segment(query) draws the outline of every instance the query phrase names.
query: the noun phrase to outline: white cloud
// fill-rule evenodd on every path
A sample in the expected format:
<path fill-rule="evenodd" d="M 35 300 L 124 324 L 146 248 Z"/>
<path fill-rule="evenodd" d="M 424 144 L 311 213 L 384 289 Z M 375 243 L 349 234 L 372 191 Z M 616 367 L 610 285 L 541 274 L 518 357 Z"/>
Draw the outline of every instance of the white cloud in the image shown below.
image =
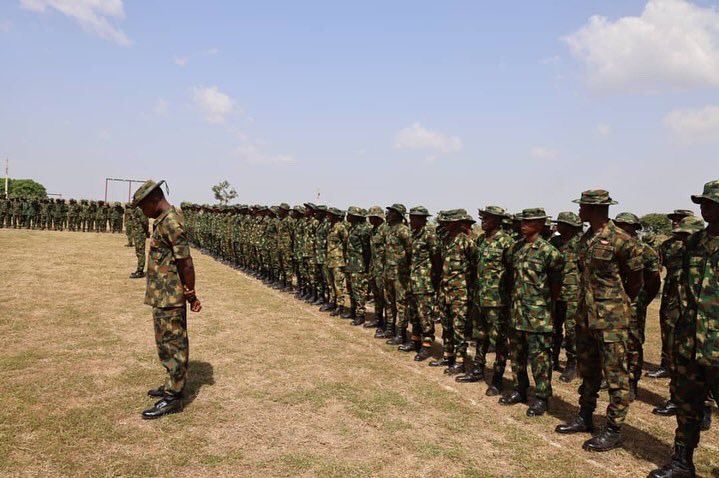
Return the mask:
<path fill-rule="evenodd" d="M 241 160 L 251 164 L 291 164 L 295 162 L 295 158 L 293 156 L 285 154 L 277 155 L 272 155 L 264 153 L 255 145 L 247 141 L 238 147 L 235 151 L 235 155 Z"/>
<path fill-rule="evenodd" d="M 536 159 L 547 160 L 557 159 L 559 156 L 559 151 L 555 149 L 548 148 L 544 147 L 536 146 L 530 149 L 530 155 L 531 157 Z"/>
<path fill-rule="evenodd" d="M 152 110 L 155 114 L 163 116 L 167 114 L 169 107 L 169 102 L 162 98 L 157 98 L 153 104 Z"/>
<path fill-rule="evenodd" d="M 426 129 L 420 123 L 416 122 L 411 125 L 400 130 L 395 136 L 394 145 L 394 149 L 430 150 L 443 153 L 447 153 L 461 151 L 463 146 L 461 139 L 457 136 L 449 136 L 437 131 Z"/>
<path fill-rule="evenodd" d="M 610 126 L 606 124 L 602 123 L 597 126 L 596 130 L 598 135 L 602 137 L 607 137 L 610 133 Z"/>
<path fill-rule="evenodd" d="M 48 8 L 53 9 L 76 21 L 86 31 L 94 34 L 123 46 L 128 46 L 133 43 L 124 32 L 110 23 L 109 19 L 121 20 L 125 18 L 123 0 L 20 0 L 21 8 L 40 13 L 45 13 Z"/>
<path fill-rule="evenodd" d="M 676 136 L 680 139 L 686 142 L 691 143 L 714 140 L 719 140 L 719 106 L 709 105 L 703 108 L 695 109 L 675 110 L 666 115 L 664 119 L 664 125 Z"/>
<path fill-rule="evenodd" d="M 176 65 L 180 67 L 184 67 L 189 63 L 190 59 L 188 56 L 183 56 L 179 57 L 174 57 L 174 62 Z"/>
<path fill-rule="evenodd" d="M 592 16 L 584 26 L 564 39 L 573 54 L 586 64 L 589 86 L 597 89 L 651 92 L 666 89 L 683 89 L 700 86 L 719 86 L 719 13 L 713 8 L 704 8 L 683 0 L 648 0 L 640 16 L 626 16 L 614 21 L 599 15 Z"/>
<path fill-rule="evenodd" d="M 192 90 L 192 97 L 195 103 L 203 113 L 204 118 L 207 122 L 217 124 L 224 123 L 227 116 L 233 112 L 235 108 L 235 101 L 228 95 L 220 91 L 216 85 L 209 87 L 194 87 Z"/>

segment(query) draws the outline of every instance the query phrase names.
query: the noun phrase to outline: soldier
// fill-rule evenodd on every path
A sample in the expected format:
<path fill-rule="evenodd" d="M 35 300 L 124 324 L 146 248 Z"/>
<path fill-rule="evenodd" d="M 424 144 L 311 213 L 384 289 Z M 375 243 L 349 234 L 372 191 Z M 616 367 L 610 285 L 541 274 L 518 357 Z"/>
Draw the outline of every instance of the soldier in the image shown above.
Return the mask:
<path fill-rule="evenodd" d="M 137 261 L 137 267 L 136 271 L 130 274 L 130 278 L 141 278 L 145 277 L 146 251 L 145 253 L 146 238 L 149 237 L 149 222 L 148 218 L 139 207 L 134 207 L 133 210 L 132 229 L 133 233 L 133 240 Z"/>
<path fill-rule="evenodd" d="M 19 197 L 12 197 L 11 200 L 10 211 L 9 209 L 11 222 L 14 229 L 21 227 L 22 207 L 22 203 Z"/>
<path fill-rule="evenodd" d="M 628 362 L 630 377 L 629 401 L 633 401 L 636 397 L 638 389 L 638 383 L 641 377 L 644 358 L 643 346 L 645 338 L 645 330 L 647 307 L 655 299 L 660 287 L 660 261 L 657 252 L 647 244 L 639 239 L 638 232 L 642 227 L 638 217 L 634 214 L 625 212 L 618 215 L 615 219 L 615 223 L 637 241 L 642 254 L 643 272 L 643 287 L 632 304 L 633 312 L 629 330 Z"/>
<path fill-rule="evenodd" d="M 565 368 L 560 376 L 560 381 L 567 383 L 572 381 L 576 378 L 577 368 L 576 343 L 576 320 L 579 296 L 579 285 L 580 279 L 578 265 L 578 248 L 583 226 L 581 219 L 573 212 L 560 212 L 555 222 L 559 235 L 551 238 L 550 243 L 562 253 L 565 260 L 560 295 L 554 306 L 554 331 L 553 358 L 554 370 L 559 371 L 559 357 L 563 343 L 567 357 L 567 362 Z"/>
<path fill-rule="evenodd" d="M 305 215 L 305 208 L 301 205 L 294 205 L 292 212 L 292 216 L 295 220 L 295 226 L 293 230 L 293 254 L 294 274 L 297 279 L 297 290 L 295 294 L 298 299 L 305 293 L 305 278 L 303 274 L 302 261 L 302 255 L 304 247 L 304 231 L 306 222 Z"/>
<path fill-rule="evenodd" d="M 305 203 L 305 219 L 302 258 L 302 268 L 306 289 L 305 294 L 302 298 L 309 303 L 315 302 L 318 298 L 318 283 L 316 275 L 316 232 L 319 222 L 315 217 L 316 205 L 312 203 Z"/>
<path fill-rule="evenodd" d="M 393 204 L 387 208 L 387 222 L 388 226 L 385 232 L 384 281 L 386 307 L 386 324 L 383 336 L 388 338 L 387 343 L 391 345 L 399 345 L 404 343 L 405 337 L 399 334 L 395 335 L 397 323 L 406 324 L 407 291 L 409 284 L 411 244 L 411 232 L 405 221 L 406 207 L 401 204 Z"/>
<path fill-rule="evenodd" d="M 127 239 L 127 243 L 124 247 L 133 247 L 134 245 L 132 240 L 133 238 L 132 221 L 133 217 L 132 208 L 129 203 L 126 203 L 124 208 L 123 215 L 123 219 L 125 231 Z"/>
<path fill-rule="evenodd" d="M 661 265 L 666 269 L 665 281 L 662 293 L 659 315 L 662 345 L 661 363 L 658 369 L 647 374 L 648 378 L 665 378 L 670 377 L 670 365 L 669 358 L 671 354 L 670 345 L 668 339 L 673 327 L 679 314 L 679 307 L 678 296 L 675 292 L 679 278 L 678 276 L 681 269 L 681 256 L 680 251 L 684 249 L 680 239 L 673 235 L 659 246 L 658 251 Z M 671 213 L 667 215 L 672 225 L 672 229 L 676 229 L 683 218 L 695 215 L 692 210 L 676 209 Z"/>
<path fill-rule="evenodd" d="M 56 199 L 53 211 L 53 221 L 55 230 L 63 231 L 64 230 L 67 214 L 67 207 L 64 199 L 59 198 Z"/>
<path fill-rule="evenodd" d="M 628 330 L 632 313 L 630 304 L 637 296 L 642 286 L 642 265 L 641 251 L 628 234 L 618 227 L 609 219 L 608 210 L 610 205 L 616 204 L 605 190 L 590 190 L 582 193 L 581 198 L 573 201 L 580 204 L 579 217 L 590 224 L 589 230 L 581 236 L 578 253 L 581 278 L 577 336 L 577 346 L 579 373 L 583 381 L 580 387 L 580 409 L 578 415 L 569 423 L 557 426 L 556 433 L 593 432 L 593 413 L 595 409 L 602 375 L 606 376 L 610 398 L 606 416 L 607 424 L 601 432 L 583 443 L 583 449 L 590 451 L 608 451 L 621 445 L 621 428 L 629 408 L 629 378 L 627 358 Z"/>
<path fill-rule="evenodd" d="M 327 285 L 326 275 L 328 274 L 326 266 L 327 237 L 329 233 L 329 222 L 326 218 L 327 212 L 327 206 L 323 205 L 317 205 L 315 212 L 315 217 L 318 222 L 315 232 L 315 276 L 317 279 L 318 289 L 318 299 L 312 303 L 315 305 L 324 305 L 329 303 L 329 289 Z"/>
<path fill-rule="evenodd" d="M 551 386 L 553 333 L 552 304 L 559 296 L 564 260 L 563 255 L 541 235 L 546 226 L 547 215 L 542 207 L 523 210 L 521 230 L 524 237 L 510 247 L 505 256 L 505 263 L 512 277 L 510 347 L 514 391 L 498 400 L 500 404 L 507 405 L 526 403 L 529 384 L 527 366 L 530 362 L 535 382 L 536 399 L 526 412 L 527 416 L 542 416 L 548 409 L 552 390 Z"/>
<path fill-rule="evenodd" d="M 0 197 L 0 228 L 4 228 L 7 220 L 9 211 L 10 203 L 9 199 L 5 197 Z M 9 227 L 9 221 L 8 224 Z"/>
<path fill-rule="evenodd" d="M 374 316 L 372 320 L 365 322 L 364 327 L 369 328 L 376 328 L 375 338 L 384 338 L 385 320 L 385 298 L 383 272 L 384 268 L 385 242 L 385 234 L 387 226 L 385 222 L 385 214 L 380 206 L 371 206 L 368 212 L 369 221 L 372 228 L 370 232 L 370 243 L 371 255 L 369 277 L 369 282 L 370 288 L 374 301 Z"/>
<path fill-rule="evenodd" d="M 435 335 L 435 327 L 432 315 L 436 294 L 441 278 L 442 261 L 441 256 L 441 244 L 434 229 L 426 224 L 431 214 L 424 206 L 410 208 L 411 248 L 410 279 L 409 283 L 407 312 L 404 323 L 399 324 L 399 335 L 406 335 L 407 322 L 411 324 L 412 330 L 411 338 L 397 348 L 404 352 L 416 352 L 414 361 L 424 361 L 431 356 Z"/>
<path fill-rule="evenodd" d="M 477 238 L 478 259 L 476 285 L 474 298 L 475 308 L 473 315 L 475 320 L 476 352 L 474 368 L 470 373 L 456 377 L 456 381 L 462 383 L 478 382 L 484 379 L 484 371 L 487 353 L 491 343 L 494 343 L 496 352 L 491 385 L 486 392 L 487 396 L 498 396 L 502 389 L 502 381 L 508 354 L 510 280 L 504 260 L 504 255 L 514 241 L 509 233 L 501 228 L 503 221 L 509 218 L 506 210 L 498 206 L 489 206 L 479 210 L 483 234 Z"/>
<path fill-rule="evenodd" d="M 67 211 L 68 229 L 71 231 L 75 231 L 79 230 L 79 216 L 80 208 L 75 199 L 70 199 Z"/>
<path fill-rule="evenodd" d="M 292 235 L 295 219 L 289 215 L 290 207 L 286 202 L 279 205 L 279 211 L 280 221 L 278 225 L 278 244 L 280 263 L 282 291 L 283 290 L 288 292 L 292 290 L 294 270 L 292 254 Z M 324 255 L 322 258 L 323 267 L 325 263 L 324 258 L 326 255 L 326 238 L 325 240 Z M 324 228 L 329 223 L 324 221 Z"/>
<path fill-rule="evenodd" d="M 358 326 L 364 324 L 365 320 L 368 283 L 367 274 L 369 270 L 370 258 L 370 232 L 366 217 L 367 211 L 359 207 L 351 206 L 347 212 L 347 219 L 350 225 L 347 240 L 345 273 L 350 299 L 350 307 L 341 317 L 347 319 L 353 319 L 352 325 Z"/>
<path fill-rule="evenodd" d="M 455 209 L 439 213 L 438 222 L 446 228 L 448 242 L 444 252 L 440 296 L 440 314 L 443 320 L 443 357 L 428 364 L 433 367 L 447 367 L 443 373 L 453 375 L 465 372 L 465 362 L 467 350 L 467 320 L 469 312 L 469 303 L 474 291 L 478 253 L 476 244 L 471 240 L 470 233 L 471 227 L 475 222 L 464 209 Z"/>
<path fill-rule="evenodd" d="M 162 398 L 141 414 L 144 419 L 155 419 L 167 414 L 183 411 L 182 394 L 186 383 L 189 354 L 189 345 L 186 326 L 187 302 L 193 312 L 200 312 L 201 304 L 195 292 L 195 272 L 182 216 L 166 199 L 160 187 L 164 181 L 157 183 L 149 179 L 133 195 L 133 206 L 139 207 L 146 218 L 152 217 L 154 222 L 145 298 L 145 304 L 152 306 L 156 342 L 159 358 L 167 373 L 167 378 L 164 384 L 147 392 L 149 396 Z"/>
<path fill-rule="evenodd" d="M 39 209 L 39 226 L 41 230 L 50 229 L 48 223 L 51 223 L 49 212 L 49 201 L 46 197 L 40 200 Z"/>
<path fill-rule="evenodd" d="M 710 391 L 715 397 L 719 397 L 719 179 L 705 184 L 702 195 L 691 195 L 692 202 L 700 205 L 702 217 L 708 224 L 705 229 L 690 236 L 686 243 L 683 259 L 680 291 L 682 296 L 680 317 L 674 329 L 673 353 L 676 370 L 676 398 L 679 405 L 673 455 L 669 464 L 650 473 L 649 478 L 695 477 L 693 453 L 700 440 L 700 425 L 705 409 L 704 399 Z"/>
<path fill-rule="evenodd" d="M 348 232 L 345 224 L 343 220 L 344 216 L 344 212 L 331 206 L 328 210 L 327 220 L 329 219 L 331 226 L 327 241 L 327 254 L 326 259 L 330 277 L 330 285 L 333 289 L 333 295 L 336 301 L 334 307 L 328 308 L 323 307 L 319 310 L 331 310 L 330 315 L 335 316 L 340 315 L 344 313 L 346 284 L 344 269 L 347 263 L 347 248 Z"/>
<path fill-rule="evenodd" d="M 112 233 L 122 233 L 123 211 L 122 205 L 119 202 L 115 202 L 111 211 L 110 212 L 110 220 L 112 228 Z M 69 216 L 69 210 L 68 212 L 68 218 Z M 68 222 L 71 223 L 70 219 Z"/>

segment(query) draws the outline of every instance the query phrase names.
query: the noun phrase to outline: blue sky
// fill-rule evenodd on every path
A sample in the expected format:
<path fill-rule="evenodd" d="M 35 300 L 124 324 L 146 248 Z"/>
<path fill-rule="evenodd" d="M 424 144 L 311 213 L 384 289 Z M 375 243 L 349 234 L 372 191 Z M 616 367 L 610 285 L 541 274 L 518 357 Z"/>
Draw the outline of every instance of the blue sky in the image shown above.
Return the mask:
<path fill-rule="evenodd" d="M 298 203 L 316 199 L 337 206 L 403 203 L 438 209 L 464 207 L 475 215 L 478 207 L 496 203 L 512 210 L 543 205 L 551 214 L 576 208 L 571 202 L 585 188 L 606 187 L 621 204 L 615 209 L 641 213 L 691 207 L 688 196 L 719 175 L 716 153 L 719 133 L 719 16 L 712 2 L 669 0 L 479 2 L 475 1 L 287 2 L 88 0 L 15 0 L 0 3 L 0 99 L 0 158 L 9 157 L 12 177 L 33 177 L 64 197 L 102 198 L 105 177 L 167 179 L 172 201 L 212 202 L 210 186 L 226 178 L 238 189 L 240 203 Z M 127 186 L 114 186 L 110 198 L 122 200 Z"/>

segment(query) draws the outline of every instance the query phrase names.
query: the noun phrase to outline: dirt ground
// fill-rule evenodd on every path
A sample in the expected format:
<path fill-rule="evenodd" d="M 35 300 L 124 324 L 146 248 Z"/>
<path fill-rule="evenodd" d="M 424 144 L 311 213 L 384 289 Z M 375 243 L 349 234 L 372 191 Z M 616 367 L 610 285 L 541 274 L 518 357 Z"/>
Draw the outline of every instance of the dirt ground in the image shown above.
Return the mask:
<path fill-rule="evenodd" d="M 641 477 L 670 456 L 675 420 L 653 416 L 650 409 L 667 399 L 668 380 L 642 379 L 638 400 L 630 408 L 623 449 L 602 454 L 585 453 L 580 447 L 587 435 L 564 436 L 554 433 L 553 427 L 577 413 L 577 383 L 563 384 L 555 377 L 550 414 L 539 418 L 526 418 L 524 405 L 506 408 L 484 394 L 487 384 L 461 384 L 372 337 L 371 330 L 352 327 L 222 264 L 195 251 L 199 295 L 205 310 L 189 317 L 190 349 L 189 402 L 184 413 L 144 422 L 138 413 L 153 402 L 144 392 L 162 382 L 163 372 L 155 353 L 150 308 L 143 305 L 144 281 L 128 279 L 135 266 L 134 249 L 123 247 L 125 235 L 1 230 L 2 270 L 0 280 L 0 476 L 66 477 L 137 476 L 349 477 L 353 476 L 472 477 L 496 476 L 547 477 Z M 719 476 L 719 433 L 716 427 L 704 434 L 695 458 L 700 476 Z M 646 343 L 647 369 L 654 369 L 659 359 L 657 304 L 650 309 Z M 607 400 L 603 393 L 596 422 L 600 423 Z"/>

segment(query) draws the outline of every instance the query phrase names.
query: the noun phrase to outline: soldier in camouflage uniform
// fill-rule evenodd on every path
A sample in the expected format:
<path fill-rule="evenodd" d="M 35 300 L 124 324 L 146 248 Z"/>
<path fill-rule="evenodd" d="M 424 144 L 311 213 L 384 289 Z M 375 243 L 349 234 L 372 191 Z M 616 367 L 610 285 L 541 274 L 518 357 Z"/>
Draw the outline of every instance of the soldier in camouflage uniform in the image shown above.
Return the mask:
<path fill-rule="evenodd" d="M 54 206 L 53 211 L 53 221 L 55 230 L 59 230 L 60 231 L 64 230 L 65 225 L 67 216 L 67 206 L 64 199 L 57 199 Z"/>
<path fill-rule="evenodd" d="M 427 225 L 428 218 L 432 215 L 424 206 L 410 208 L 411 250 L 410 275 L 407 312 L 404 323 L 399 324 L 399 335 L 406 335 L 407 323 L 411 324 L 412 330 L 411 337 L 399 346 L 399 350 L 405 352 L 416 352 L 414 361 L 424 361 L 431 356 L 435 335 L 435 327 L 432 315 L 438 286 L 441 279 L 442 260 L 441 255 L 441 244 L 433 227 Z"/>
<path fill-rule="evenodd" d="M 11 223 L 14 229 L 21 227 L 21 222 L 22 202 L 19 197 L 11 198 L 11 202 L 9 211 Z"/>
<path fill-rule="evenodd" d="M 129 203 L 126 203 L 124 208 L 123 215 L 123 219 L 125 231 L 127 239 L 126 247 L 133 247 L 134 245 L 132 241 L 133 237 L 132 222 L 133 216 L 132 209 Z"/>
<path fill-rule="evenodd" d="M 347 247 L 348 233 L 346 225 L 343 220 L 344 216 L 344 212 L 331 206 L 328 210 L 327 220 L 329 219 L 331 226 L 327 241 L 327 254 L 326 259 L 330 277 L 330 285 L 333 289 L 333 295 L 336 301 L 334 307 L 321 309 L 331 310 L 330 315 L 335 316 L 343 314 L 346 300 L 346 284 L 344 268 L 347 264 Z"/>
<path fill-rule="evenodd" d="M 501 228 L 502 221 L 509 218 L 506 210 L 498 206 L 490 206 L 479 210 L 483 234 L 477 238 L 478 259 L 476 285 L 474 297 L 475 310 L 473 312 L 475 334 L 477 338 L 474 368 L 469 374 L 457 376 L 456 381 L 462 383 L 478 382 L 484 379 L 484 372 L 486 357 L 490 344 L 494 343 L 496 352 L 491 385 L 486 392 L 487 396 L 498 396 L 502 389 L 502 381 L 508 355 L 508 348 L 510 289 L 509 276 L 503 257 L 514 241 L 509 233 Z"/>
<path fill-rule="evenodd" d="M 565 260 L 560 295 L 554 306 L 554 328 L 553 361 L 556 370 L 558 371 L 560 352 L 563 344 L 566 351 L 567 359 L 566 367 L 560 376 L 560 381 L 567 383 L 572 381 L 576 378 L 577 368 L 576 341 L 576 318 L 578 309 L 580 276 L 578 266 L 578 248 L 583 226 L 581 219 L 573 212 L 560 212 L 557 218 L 556 223 L 559 234 L 551 239 L 550 243 L 556 247 L 563 255 Z"/>
<path fill-rule="evenodd" d="M 629 408 L 629 375 L 627 357 L 628 331 L 632 314 L 631 302 L 636 298 L 642 286 L 643 268 L 641 251 L 631 237 L 609 219 L 608 210 L 610 205 L 616 204 L 605 190 L 590 190 L 582 193 L 581 198 L 573 201 L 580 204 L 579 217 L 590 224 L 589 230 L 581 236 L 578 253 L 581 278 L 577 336 L 578 365 L 582 383 L 580 387 L 580 410 L 575 419 L 556 428 L 557 433 L 593 432 L 593 421 L 602 375 L 607 378 L 610 400 L 607 409 L 607 423 L 601 432 L 583 443 L 583 449 L 590 451 L 608 451 L 621 445 L 621 428 Z"/>
<path fill-rule="evenodd" d="M 686 243 L 680 279 L 681 315 L 674 329 L 674 338 L 672 352 L 676 369 L 676 398 L 679 405 L 673 455 L 670 463 L 650 473 L 648 478 L 664 478 L 695 477 L 693 453 L 698 445 L 700 437 L 700 424 L 705 412 L 704 398 L 710 393 L 719 398 L 719 179 L 705 184 L 701 195 L 691 195 L 692 202 L 700 205 L 702 217 L 709 224 L 705 229 L 690 236 Z"/>
<path fill-rule="evenodd" d="M 48 222 L 50 222 L 49 209 L 49 201 L 46 197 L 40 200 L 39 209 L 39 228 L 42 230 L 49 229 Z"/>
<path fill-rule="evenodd" d="M 293 232 L 293 261 L 295 269 L 295 276 L 297 279 L 297 290 L 295 295 L 299 298 L 306 293 L 306 289 L 305 278 L 303 274 L 302 261 L 302 255 L 304 247 L 304 231 L 306 222 L 305 215 L 305 208 L 301 205 L 294 205 L 292 212 L 292 216 L 295 220 Z"/>
<path fill-rule="evenodd" d="M 0 197 L 0 228 L 4 228 L 8 217 L 9 213 L 10 202 L 8 198 L 4 197 Z M 7 222 L 7 223 L 9 227 L 9 222 Z"/>
<path fill-rule="evenodd" d="M 469 304 L 475 289 L 476 269 L 478 258 L 477 246 L 470 237 L 471 226 L 476 222 L 463 208 L 440 212 L 437 220 L 447 230 L 447 243 L 443 257 L 443 265 L 440 292 L 440 313 L 443 329 L 443 357 L 428 364 L 433 367 L 446 367 L 444 373 L 453 375 L 465 372 L 465 361 L 468 347 L 467 338 L 471 334 L 468 327 Z"/>
<path fill-rule="evenodd" d="M 141 209 L 144 216 L 154 218 L 154 226 L 150 249 L 145 304 L 152 306 L 156 342 L 159 358 L 167 373 L 166 382 L 158 388 L 148 391 L 148 395 L 161 399 L 152 406 L 142 412 L 142 417 L 146 419 L 158 418 L 164 415 L 183 411 L 182 396 L 187 377 L 187 371 L 189 360 L 189 346 L 186 323 L 187 312 L 186 303 L 189 303 L 192 311 L 199 312 L 202 308 L 195 292 L 195 272 L 182 216 L 165 198 L 160 186 L 164 181 L 157 183 L 149 179 L 133 195 L 133 205 Z"/>
<path fill-rule="evenodd" d="M 280 278 L 283 291 L 292 291 L 294 271 L 292 253 L 292 238 L 295 219 L 289 215 L 290 207 L 286 202 L 279 205 L 279 216 L 280 220 L 278 224 L 278 247 L 280 263 Z"/>
<path fill-rule="evenodd" d="M 352 325 L 358 326 L 364 324 L 365 320 L 368 285 L 367 275 L 369 270 L 370 258 L 370 230 L 366 218 L 367 211 L 354 205 L 347 209 L 347 218 L 349 225 L 347 241 L 345 274 L 350 300 L 350 307 L 340 317 L 353 320 Z"/>
<path fill-rule="evenodd" d="M 327 206 L 321 205 L 317 205 L 316 217 L 319 223 L 316 229 L 315 235 L 316 241 L 316 253 L 317 275 L 321 291 L 320 298 L 316 305 L 321 305 L 326 307 L 333 302 L 332 289 L 329 285 L 329 271 L 326 264 L 327 244 L 327 239 L 330 228 L 330 222 L 328 218 Z"/>
<path fill-rule="evenodd" d="M 67 212 L 68 229 L 71 231 L 79 231 L 79 219 L 80 207 L 75 199 L 70 199 L 69 202 Z"/>
<path fill-rule="evenodd" d="M 393 345 L 403 344 L 406 338 L 401 335 L 395 335 L 397 323 L 406 324 L 407 291 L 409 284 L 411 244 L 411 231 L 405 223 L 406 207 L 401 204 L 393 204 L 387 208 L 387 222 L 388 226 L 385 232 L 384 281 L 386 308 L 386 324 L 383 336 L 388 338 L 387 343 Z"/>
<path fill-rule="evenodd" d="M 145 249 L 146 243 L 146 238 L 149 237 L 149 220 L 138 206 L 133 209 L 132 229 L 133 231 L 133 242 L 137 259 L 137 266 L 136 271 L 130 274 L 130 278 L 141 278 L 145 277 L 145 271 L 146 253 Z"/>
<path fill-rule="evenodd" d="M 630 321 L 628 351 L 628 364 L 630 375 L 630 389 L 629 398 L 630 402 L 635 399 L 638 391 L 638 383 L 641 377 L 644 360 L 643 346 L 645 339 L 645 330 L 647 310 L 648 305 L 655 299 L 660 287 L 660 262 L 658 253 L 650 246 L 638 238 L 638 232 L 642 227 L 638 217 L 634 214 L 625 212 L 617 215 L 614 222 L 638 242 L 638 246 L 641 251 L 643 267 L 643 286 L 636 298 L 632 303 L 633 313 Z"/>
<path fill-rule="evenodd" d="M 305 219 L 302 258 L 302 268 L 306 289 L 305 294 L 302 298 L 309 303 L 315 302 L 319 297 L 319 287 L 317 275 L 316 258 L 316 232 L 319 222 L 315 217 L 316 205 L 312 203 L 305 203 Z"/>
<path fill-rule="evenodd" d="M 123 209 L 121 203 L 115 202 L 112 209 L 110 213 L 110 221 L 112 228 L 113 233 L 122 233 Z M 74 215 L 74 205 L 73 207 L 73 217 Z M 68 210 L 68 218 L 69 216 L 69 212 Z M 70 223 L 70 219 L 68 222 Z"/>
<path fill-rule="evenodd" d="M 548 409 L 551 395 L 552 353 L 553 336 L 552 303 L 558 298 L 561 287 L 564 259 L 561 253 L 542 236 L 542 232 L 546 225 L 547 216 L 543 208 L 524 209 L 521 228 L 524 238 L 511 246 L 505 256 L 505 263 L 512 277 L 510 347 L 514 391 L 498 400 L 500 404 L 509 405 L 526 402 L 529 385 L 527 367 L 530 362 L 535 383 L 536 399 L 526 412 L 527 416 L 542 416 Z"/>
<path fill-rule="evenodd" d="M 371 206 L 368 212 L 368 216 L 371 227 L 370 236 L 370 244 L 371 254 L 369 275 L 368 277 L 370 290 L 374 300 L 374 316 L 372 320 L 365 322 L 364 327 L 371 328 L 376 328 L 376 336 L 380 336 L 384 337 L 385 319 L 385 299 L 383 274 L 384 268 L 385 242 L 385 234 L 387 227 L 385 220 L 385 214 L 380 206 Z"/>

